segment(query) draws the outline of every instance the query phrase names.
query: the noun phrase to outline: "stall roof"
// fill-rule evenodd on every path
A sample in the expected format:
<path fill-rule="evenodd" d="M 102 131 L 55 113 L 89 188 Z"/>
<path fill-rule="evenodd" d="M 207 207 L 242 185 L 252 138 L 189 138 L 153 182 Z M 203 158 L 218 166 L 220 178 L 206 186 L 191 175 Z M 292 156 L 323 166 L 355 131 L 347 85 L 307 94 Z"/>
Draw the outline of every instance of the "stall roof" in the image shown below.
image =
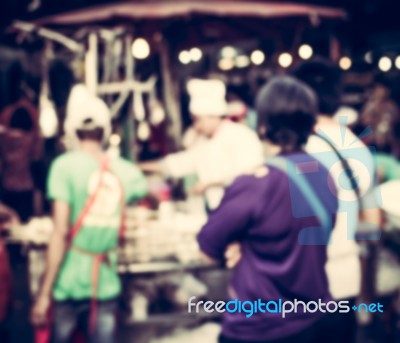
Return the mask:
<path fill-rule="evenodd" d="M 235 16 L 267 18 L 272 18 L 315 15 L 323 18 L 340 19 L 344 19 L 348 16 L 344 9 L 307 4 L 268 2 L 224 0 L 208 1 L 192 1 L 188 0 L 182 1 L 170 1 L 142 2 L 127 2 L 110 4 L 85 8 L 42 18 L 35 22 L 40 25 L 76 25 L 96 23 L 122 18 L 127 19 L 165 19 L 179 17 L 184 17 L 196 14 L 223 16 Z"/>

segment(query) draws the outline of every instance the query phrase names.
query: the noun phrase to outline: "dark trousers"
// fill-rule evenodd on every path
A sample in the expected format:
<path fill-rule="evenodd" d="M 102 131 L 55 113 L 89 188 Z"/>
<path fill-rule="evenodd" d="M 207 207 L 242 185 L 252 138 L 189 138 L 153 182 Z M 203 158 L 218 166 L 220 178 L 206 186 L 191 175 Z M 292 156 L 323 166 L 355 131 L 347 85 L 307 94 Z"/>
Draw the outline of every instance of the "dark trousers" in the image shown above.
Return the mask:
<path fill-rule="evenodd" d="M 1 195 L 3 203 L 7 206 L 14 210 L 18 215 L 21 221 L 21 222 L 25 223 L 33 216 L 34 212 L 34 191 L 11 191 L 3 190 Z"/>
<path fill-rule="evenodd" d="M 356 314 L 353 310 L 348 313 L 336 313 L 329 317 L 332 321 L 332 325 L 337 328 L 334 335 L 335 339 L 334 343 L 355 343 L 358 325 L 357 323 Z M 350 298 L 348 299 L 340 299 L 341 301 L 344 300 L 350 301 L 348 302 L 351 309 L 356 303 L 356 298 Z"/>
<path fill-rule="evenodd" d="M 257 341 L 251 342 L 247 340 L 245 341 L 226 337 L 222 335 L 219 339 L 219 343 L 336 343 L 334 335 L 337 329 L 334 325 L 329 316 L 326 316 L 311 327 L 308 328 L 294 335 L 280 339 L 275 340 L 261 341 Z"/>
<path fill-rule="evenodd" d="M 87 300 L 78 301 L 72 300 L 66 301 L 58 301 L 54 303 L 53 314 L 53 322 L 51 332 L 51 343 L 70 343 L 73 335 L 78 328 L 86 337 L 88 343 L 112 343 L 116 342 L 116 318 L 117 300 L 103 301 L 98 301 L 97 306 L 96 321 L 93 332 L 89 330 L 89 324 L 91 301 Z"/>

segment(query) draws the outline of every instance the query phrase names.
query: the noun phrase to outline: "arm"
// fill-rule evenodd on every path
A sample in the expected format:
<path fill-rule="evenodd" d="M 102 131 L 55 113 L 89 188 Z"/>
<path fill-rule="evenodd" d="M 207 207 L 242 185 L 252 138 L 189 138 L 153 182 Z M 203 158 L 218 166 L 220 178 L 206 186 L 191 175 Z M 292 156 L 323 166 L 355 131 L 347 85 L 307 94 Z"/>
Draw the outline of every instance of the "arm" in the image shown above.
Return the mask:
<path fill-rule="evenodd" d="M 161 160 L 154 160 L 152 161 L 142 162 L 138 164 L 139 168 L 144 172 L 153 173 L 161 173 Z"/>
<path fill-rule="evenodd" d="M 126 200 L 128 203 L 132 201 L 142 199 L 147 195 L 148 191 L 148 187 L 147 180 L 141 170 L 133 164 L 133 167 L 129 166 L 130 170 L 127 174 L 128 179 L 126 181 Z"/>
<path fill-rule="evenodd" d="M 18 216 L 16 212 L 15 211 L 0 203 L 0 217 L 4 217 L 0 219 L 0 230 L 7 229 L 14 227 L 20 224 L 20 221 Z"/>
<path fill-rule="evenodd" d="M 47 316 L 51 300 L 51 296 L 53 285 L 57 277 L 61 265 L 63 261 L 66 248 L 67 237 L 69 228 L 70 208 L 66 202 L 57 200 L 53 204 L 53 218 L 55 227 L 50 239 L 46 261 L 46 270 L 41 288 L 40 289 L 37 299 L 32 312 L 32 322 L 36 325 L 41 325 L 47 322 Z"/>
<path fill-rule="evenodd" d="M 226 250 L 231 243 L 240 241 L 249 229 L 251 220 L 253 216 L 254 205 L 250 199 L 257 198 L 255 187 L 252 187 L 253 177 L 249 176 L 235 180 L 233 185 L 229 187 L 218 209 L 211 214 L 208 221 L 199 233 L 198 240 L 201 250 L 208 259 L 217 260 L 223 260 Z"/>

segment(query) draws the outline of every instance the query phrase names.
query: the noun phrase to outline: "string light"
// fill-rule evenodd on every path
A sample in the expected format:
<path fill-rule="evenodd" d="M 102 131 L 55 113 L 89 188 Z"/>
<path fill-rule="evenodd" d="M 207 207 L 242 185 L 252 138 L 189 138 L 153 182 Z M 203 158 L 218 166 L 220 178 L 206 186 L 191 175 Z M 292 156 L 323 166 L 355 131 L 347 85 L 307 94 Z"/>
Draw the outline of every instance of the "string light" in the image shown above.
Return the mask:
<path fill-rule="evenodd" d="M 143 38 L 136 38 L 132 45 L 132 55 L 137 59 L 146 59 L 150 54 L 150 47 L 147 41 Z"/>
<path fill-rule="evenodd" d="M 250 61 L 249 57 L 245 55 L 242 55 L 237 57 L 235 62 L 236 66 L 236 67 L 241 68 L 245 68 L 249 66 L 250 65 Z"/>
<path fill-rule="evenodd" d="M 190 57 L 193 62 L 197 62 L 201 60 L 202 56 L 203 55 L 201 50 L 198 48 L 195 47 L 190 50 Z"/>
<path fill-rule="evenodd" d="M 298 51 L 299 55 L 302 59 L 307 60 L 311 58 L 313 54 L 313 50 L 311 46 L 307 44 L 302 44 L 304 45 L 301 45 Z"/>
<path fill-rule="evenodd" d="M 392 62 L 390 58 L 386 56 L 382 56 L 384 57 L 381 57 L 378 63 L 378 66 L 381 71 L 385 72 L 389 71 L 392 67 Z"/>
<path fill-rule="evenodd" d="M 286 68 L 287 68 L 291 65 L 293 61 L 293 57 L 288 53 L 285 52 L 280 55 L 278 61 L 281 67 Z"/>
<path fill-rule="evenodd" d="M 229 58 L 222 58 L 218 63 L 219 68 L 222 70 L 226 71 L 230 70 L 234 68 L 235 64 L 234 60 Z"/>
<path fill-rule="evenodd" d="M 254 51 L 253 51 L 250 57 L 251 60 L 253 64 L 257 65 L 261 65 L 264 62 L 265 58 L 265 53 L 260 50 L 256 50 Z"/>
<path fill-rule="evenodd" d="M 352 61 L 349 57 L 345 56 L 340 59 L 339 64 L 340 68 L 344 70 L 348 70 L 350 69 L 352 65 Z"/>
<path fill-rule="evenodd" d="M 186 64 L 190 63 L 191 59 L 191 56 L 189 51 L 185 50 L 183 51 L 181 51 L 178 58 L 179 58 L 179 60 L 182 64 Z"/>

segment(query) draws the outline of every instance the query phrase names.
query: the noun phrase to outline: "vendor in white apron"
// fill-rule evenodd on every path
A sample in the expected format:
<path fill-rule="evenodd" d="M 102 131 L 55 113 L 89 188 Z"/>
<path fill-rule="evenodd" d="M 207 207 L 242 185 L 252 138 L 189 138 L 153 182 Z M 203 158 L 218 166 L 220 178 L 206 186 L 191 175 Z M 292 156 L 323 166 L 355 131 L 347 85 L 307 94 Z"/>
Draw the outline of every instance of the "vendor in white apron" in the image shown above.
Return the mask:
<path fill-rule="evenodd" d="M 206 139 L 200 139 L 187 150 L 169 155 L 157 162 L 145 162 L 140 165 L 144 171 L 157 172 L 162 172 L 166 177 L 179 178 L 189 175 L 196 174 L 199 181 L 192 190 L 198 194 L 204 194 L 208 209 L 213 210 L 217 208 L 223 196 L 225 188 L 237 177 L 249 171 L 263 163 L 263 152 L 261 143 L 255 133 L 243 124 L 235 123 L 226 118 L 227 110 L 227 103 L 225 99 L 226 91 L 225 84 L 219 80 L 207 80 L 193 79 L 188 82 L 187 88 L 190 96 L 190 103 L 189 108 L 194 120 L 193 128 Z"/>

